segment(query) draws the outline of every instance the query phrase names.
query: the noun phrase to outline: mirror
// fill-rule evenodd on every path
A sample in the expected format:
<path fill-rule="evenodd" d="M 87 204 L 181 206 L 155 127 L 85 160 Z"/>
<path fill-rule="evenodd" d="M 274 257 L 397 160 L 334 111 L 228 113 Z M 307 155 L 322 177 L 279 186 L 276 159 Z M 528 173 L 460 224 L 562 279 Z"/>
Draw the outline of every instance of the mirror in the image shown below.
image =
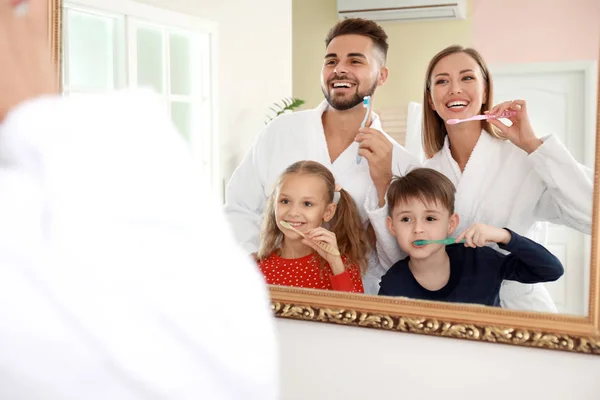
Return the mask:
<path fill-rule="evenodd" d="M 373 107 L 381 118 L 383 129 L 412 153 L 424 157 L 421 142 L 421 121 L 423 110 L 423 90 L 425 71 L 432 56 L 448 45 L 459 44 L 478 49 L 487 63 L 494 82 L 494 104 L 511 99 L 523 99 L 527 101 L 531 122 L 538 137 L 554 133 L 578 162 L 593 170 L 595 157 L 598 52 L 600 47 L 600 8 L 595 1 L 561 2 L 549 4 L 544 13 L 535 12 L 536 1 L 504 2 L 473 0 L 467 2 L 467 18 L 463 20 L 390 22 L 380 22 L 390 38 L 387 65 L 390 71 L 388 81 L 375 92 Z M 531 236 L 558 257 L 564 267 L 565 274 L 557 281 L 544 283 L 559 313 L 588 316 L 590 273 L 591 236 L 558 224 L 538 223 Z M 307 107 L 315 107 L 324 99 L 318 82 L 324 51 L 324 38 L 327 30 L 337 22 L 335 2 L 315 2 L 295 1 L 293 10 L 294 64 L 294 97 L 306 100 Z M 505 24 L 510 20 L 510 30 Z M 317 22 L 313 15 L 319 15 Z M 590 29 L 580 29 L 584 25 Z"/>
<path fill-rule="evenodd" d="M 62 27 L 62 81 L 64 93 L 74 94 L 148 85 L 161 94 L 175 124 L 194 150 L 200 167 L 212 178 L 214 189 L 221 190 L 273 112 L 268 108 L 285 97 L 301 98 L 305 104 L 291 112 L 317 107 L 323 99 L 319 79 L 325 53 L 324 39 L 329 29 L 338 22 L 336 0 L 300 0 L 268 2 L 273 15 L 283 15 L 290 10 L 292 27 L 285 18 L 269 19 L 253 7 L 226 18 L 216 9 L 207 5 L 186 8 L 178 4 L 174 14 L 169 2 L 156 0 L 136 4 L 136 15 L 127 15 L 131 8 L 105 4 L 98 0 L 78 0 L 63 3 Z M 379 116 L 383 130 L 418 158 L 422 158 L 421 127 L 424 76 L 430 57 L 448 45 L 459 44 L 478 49 L 487 63 L 494 80 L 495 104 L 508 99 L 525 99 L 536 136 L 555 134 L 579 163 L 593 170 L 596 157 L 598 82 L 598 55 L 600 47 L 600 6 L 593 0 L 561 1 L 546 5 L 544 14 L 537 11 L 538 3 L 532 0 L 514 1 L 466 0 L 467 19 L 431 21 L 379 22 L 387 33 L 390 46 L 387 61 L 390 76 L 373 97 L 373 109 Z M 544 284 L 560 314 L 594 317 L 596 299 L 590 297 L 590 287 L 597 285 L 597 272 L 591 269 L 591 236 L 563 226 L 543 223 L 536 226 L 537 239 L 561 261 L 566 273 L 557 281 Z M 448 304 L 404 300 L 392 297 L 356 295 L 272 287 L 277 315 L 341 323 L 347 319 L 360 323 L 335 309 L 384 309 L 390 313 L 398 307 L 411 307 L 409 314 L 414 315 L 442 312 L 457 315 Z M 336 306 L 318 317 L 303 315 L 309 306 L 283 308 L 293 298 L 296 304 L 309 301 Z M 480 308 L 461 320 L 502 321 L 504 310 L 490 307 L 489 316 L 479 315 Z M 520 326 L 537 323 L 549 330 L 554 324 L 542 322 L 542 317 L 524 314 Z M 382 327 L 387 319 L 379 317 L 361 323 Z M 241 28 L 253 33 L 252 40 L 239 40 Z M 579 327 L 583 320 L 560 316 L 561 320 Z M 242 67 L 247 63 L 264 63 L 263 67 Z M 214 139 L 221 134 L 221 144 Z M 276 36 L 272 32 L 289 32 Z"/>

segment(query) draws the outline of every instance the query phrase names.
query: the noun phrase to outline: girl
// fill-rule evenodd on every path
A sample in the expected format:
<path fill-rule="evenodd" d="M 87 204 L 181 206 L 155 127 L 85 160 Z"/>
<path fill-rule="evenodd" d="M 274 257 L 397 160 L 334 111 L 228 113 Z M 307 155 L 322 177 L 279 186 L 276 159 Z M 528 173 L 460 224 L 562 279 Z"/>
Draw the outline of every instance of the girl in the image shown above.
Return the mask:
<path fill-rule="evenodd" d="M 288 167 L 280 177 L 267 203 L 259 251 L 257 255 L 258 264 L 268 284 L 364 293 L 360 273 L 366 269 L 368 255 L 370 250 L 356 205 L 350 194 L 336 184 L 332 173 L 321 164 L 313 161 L 299 161 Z M 334 255 L 317 245 L 317 241 L 325 242 L 342 255 Z M 293 230 L 282 226 L 282 221 L 304 234 L 305 238 Z M 339 192 L 339 201 L 335 204 L 333 195 Z M 330 230 L 323 227 L 324 222 Z"/>
<path fill-rule="evenodd" d="M 459 46 L 451 46 L 437 53 L 430 62 L 425 76 L 423 114 L 423 147 L 428 159 L 424 165 L 445 174 L 456 187 L 456 211 L 462 221 L 455 232 L 460 233 L 475 222 L 507 228 L 527 236 L 533 236 L 537 221 L 546 221 L 567 226 L 587 234 L 591 234 L 592 194 L 592 171 L 578 163 L 555 135 L 537 137 L 529 121 L 526 102 L 522 100 L 507 101 L 493 107 L 493 81 L 485 61 L 476 50 Z M 558 311 L 543 284 L 527 285 L 511 281 L 504 281 L 500 293 L 500 299 L 503 307 L 515 309 L 552 312 Z M 382 263 L 388 266 L 402 257 L 396 241 L 385 229 L 385 215 L 376 222 L 371 218 L 378 237 L 378 249 Z M 510 126 L 497 119 L 467 122 L 454 125 L 445 123 L 452 118 L 464 119 L 480 114 L 499 115 L 508 109 L 516 114 L 510 118 Z M 366 207 L 370 214 L 377 207 L 372 195 Z"/>

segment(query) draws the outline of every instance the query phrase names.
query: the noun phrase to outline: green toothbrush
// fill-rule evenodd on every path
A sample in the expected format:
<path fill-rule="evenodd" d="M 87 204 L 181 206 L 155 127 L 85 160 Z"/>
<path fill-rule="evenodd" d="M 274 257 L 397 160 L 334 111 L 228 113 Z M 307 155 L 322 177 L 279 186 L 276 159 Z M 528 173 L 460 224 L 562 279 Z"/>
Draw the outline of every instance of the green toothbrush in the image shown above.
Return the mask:
<path fill-rule="evenodd" d="M 413 242 L 415 245 L 420 246 L 428 244 L 435 244 L 433 243 L 449 245 L 454 244 L 455 244 L 455 238 L 446 238 L 448 239 L 436 240 L 417 240 Z M 465 239 L 462 239 L 459 243 L 465 243 Z"/>

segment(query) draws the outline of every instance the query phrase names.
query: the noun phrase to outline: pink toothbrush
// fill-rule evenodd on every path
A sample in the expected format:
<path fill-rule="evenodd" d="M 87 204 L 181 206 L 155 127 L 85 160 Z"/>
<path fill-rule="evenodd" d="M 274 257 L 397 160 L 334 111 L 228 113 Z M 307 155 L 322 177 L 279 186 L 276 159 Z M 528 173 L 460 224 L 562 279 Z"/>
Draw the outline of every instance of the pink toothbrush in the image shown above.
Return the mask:
<path fill-rule="evenodd" d="M 463 119 L 450 119 L 445 122 L 450 125 L 451 125 L 469 121 L 478 120 L 484 120 L 496 118 L 509 118 L 514 116 L 518 113 L 517 112 L 512 110 L 509 110 L 505 111 L 497 117 L 493 115 L 477 115 L 469 118 Z"/>

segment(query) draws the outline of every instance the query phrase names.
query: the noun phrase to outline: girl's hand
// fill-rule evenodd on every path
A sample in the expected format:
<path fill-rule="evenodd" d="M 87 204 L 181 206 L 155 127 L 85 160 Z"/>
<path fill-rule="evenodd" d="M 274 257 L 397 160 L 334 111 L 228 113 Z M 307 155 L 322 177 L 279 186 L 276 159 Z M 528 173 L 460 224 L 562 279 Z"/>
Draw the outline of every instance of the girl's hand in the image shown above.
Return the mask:
<path fill-rule="evenodd" d="M 20 103 L 39 96 L 58 92 L 57 74 L 51 58 L 49 42 L 47 34 L 47 23 L 48 2 L 44 0 L 29 0 L 25 2 L 17 0 L 0 0 L 0 65 L 2 65 L 2 72 L 0 76 L 0 123 L 3 121 L 9 111 Z M 23 8 L 23 13 L 15 11 L 15 7 L 21 3 Z"/>
<path fill-rule="evenodd" d="M 516 116 L 508 118 L 512 123 L 510 127 L 497 119 L 492 119 L 486 120 L 491 124 L 499 129 L 503 137 L 509 140 L 514 144 L 528 153 L 532 153 L 543 143 L 540 139 L 536 137 L 529 120 L 526 104 L 525 100 L 516 100 L 500 103 L 484 113 L 490 115 L 499 115 L 503 112 L 509 110 L 516 111 Z"/>
<path fill-rule="evenodd" d="M 324 228 L 321 227 L 312 229 L 305 232 L 306 238 L 301 241 L 313 249 L 328 262 L 334 275 L 337 275 L 344 272 L 345 268 L 342 261 L 341 256 L 332 254 L 326 251 L 317 245 L 316 241 L 322 241 L 339 251 L 336 237 L 334 233 Z"/>
<path fill-rule="evenodd" d="M 470 247 L 474 248 L 478 247 L 482 247 L 491 242 L 505 244 L 509 243 L 511 239 L 511 235 L 508 230 L 483 224 L 474 224 L 457 237 L 456 242 L 460 242 L 463 238 L 466 240 L 465 247 Z"/>

